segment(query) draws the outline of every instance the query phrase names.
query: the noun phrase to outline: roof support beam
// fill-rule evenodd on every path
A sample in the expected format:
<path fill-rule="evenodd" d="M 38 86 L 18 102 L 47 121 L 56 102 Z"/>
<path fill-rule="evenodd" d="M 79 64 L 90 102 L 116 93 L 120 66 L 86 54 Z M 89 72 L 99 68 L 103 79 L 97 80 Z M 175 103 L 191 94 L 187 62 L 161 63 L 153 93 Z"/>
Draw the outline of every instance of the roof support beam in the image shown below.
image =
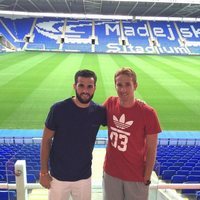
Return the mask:
<path fill-rule="evenodd" d="M 128 14 L 129 16 L 131 14 L 138 4 L 138 2 L 135 3 L 135 4 L 131 9 Z"/>
<path fill-rule="evenodd" d="M 176 16 L 176 13 L 180 13 L 186 9 L 187 8 L 191 6 L 191 4 L 187 4 L 189 5 L 182 7 L 184 8 L 179 9 L 178 11 L 173 13 L 173 16 Z"/>
<path fill-rule="evenodd" d="M 42 12 L 35 3 L 32 2 L 32 0 L 27 0 L 40 12 Z"/>
<path fill-rule="evenodd" d="M 159 16 L 164 12 L 174 5 L 172 2 L 171 4 L 161 11 L 162 12 L 157 13 L 156 17 L 157 16 Z"/>
<path fill-rule="evenodd" d="M 172 3 L 177 4 L 175 3 L 181 4 L 179 3 L 184 4 L 189 4 L 187 3 L 196 4 L 200 4 L 200 1 L 198 0 L 186 0 L 188 1 L 184 0 L 113 0 L 111 1 L 115 1 L 119 2 L 117 1 L 124 2 L 122 1 L 127 2 L 125 1 L 132 2 L 143 2 L 158 3 Z M 108 0 L 102 0 L 105 1 L 110 1 Z"/>
<path fill-rule="evenodd" d="M 115 9 L 114 14 L 115 15 L 117 11 L 117 9 L 118 9 L 120 5 L 120 1 L 119 1 Z"/>
<path fill-rule="evenodd" d="M 47 2 L 54 12 L 57 12 L 55 8 L 53 6 L 49 0 L 46 0 Z"/>
<path fill-rule="evenodd" d="M 154 2 L 143 14 L 144 16 L 147 12 L 148 14 L 148 10 L 149 11 L 153 8 L 156 3 Z"/>
<path fill-rule="evenodd" d="M 68 0 L 65 0 L 65 3 L 69 12 L 71 13 L 71 10 L 67 1 Z"/>

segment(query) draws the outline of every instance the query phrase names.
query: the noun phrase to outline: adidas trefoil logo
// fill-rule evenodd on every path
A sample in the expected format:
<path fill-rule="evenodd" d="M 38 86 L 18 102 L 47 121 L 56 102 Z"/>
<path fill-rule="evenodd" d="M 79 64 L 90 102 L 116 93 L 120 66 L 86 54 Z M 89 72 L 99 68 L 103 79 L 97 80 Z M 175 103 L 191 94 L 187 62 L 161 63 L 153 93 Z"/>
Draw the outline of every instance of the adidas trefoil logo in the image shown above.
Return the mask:
<path fill-rule="evenodd" d="M 119 121 L 118 119 L 114 114 L 113 117 L 113 121 L 116 127 L 120 129 L 124 129 L 128 128 L 132 125 L 134 121 L 129 121 L 125 122 L 125 114 L 122 114 L 120 118 L 119 117 Z"/>

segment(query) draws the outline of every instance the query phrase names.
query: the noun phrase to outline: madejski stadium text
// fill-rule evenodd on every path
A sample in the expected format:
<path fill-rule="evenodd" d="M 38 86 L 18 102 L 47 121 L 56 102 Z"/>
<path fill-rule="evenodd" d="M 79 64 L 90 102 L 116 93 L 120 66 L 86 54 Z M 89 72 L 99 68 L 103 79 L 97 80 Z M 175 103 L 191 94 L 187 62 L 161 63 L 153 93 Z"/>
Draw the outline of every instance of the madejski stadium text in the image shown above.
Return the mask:
<path fill-rule="evenodd" d="M 181 54 L 188 54 L 189 50 L 185 47 L 178 44 L 178 38 L 177 33 L 175 34 L 170 24 L 167 24 L 165 31 L 162 27 L 154 27 L 152 28 L 152 32 L 153 36 L 157 38 L 159 42 L 159 38 L 163 38 L 167 41 L 172 42 L 172 44 L 174 40 L 174 43 L 171 47 L 169 42 L 168 46 L 166 46 L 162 45 L 158 47 L 157 48 L 160 53 Z M 142 26 L 134 27 L 130 27 L 130 23 L 128 27 L 124 25 L 124 36 L 128 39 L 132 37 L 145 37 L 146 41 L 150 36 L 149 32 L 146 23 Z M 188 39 L 192 38 L 196 40 L 200 37 L 200 28 L 196 28 L 192 25 L 188 26 L 190 27 L 184 28 L 180 28 L 179 30 L 183 38 L 187 38 Z M 155 51 L 153 47 L 149 45 L 144 46 L 146 45 L 140 46 L 141 45 L 133 46 L 132 44 L 128 44 L 127 46 L 126 44 L 126 53 L 155 53 Z M 113 34 L 114 34 L 119 37 L 120 35 L 120 25 L 116 23 L 113 27 L 109 24 L 105 24 L 105 36 L 109 36 Z M 120 44 L 111 42 L 113 43 L 106 44 L 108 49 L 107 52 L 111 52 L 115 53 L 124 52 L 124 50 Z M 177 45 L 175 45 L 176 43 L 177 41 Z"/>

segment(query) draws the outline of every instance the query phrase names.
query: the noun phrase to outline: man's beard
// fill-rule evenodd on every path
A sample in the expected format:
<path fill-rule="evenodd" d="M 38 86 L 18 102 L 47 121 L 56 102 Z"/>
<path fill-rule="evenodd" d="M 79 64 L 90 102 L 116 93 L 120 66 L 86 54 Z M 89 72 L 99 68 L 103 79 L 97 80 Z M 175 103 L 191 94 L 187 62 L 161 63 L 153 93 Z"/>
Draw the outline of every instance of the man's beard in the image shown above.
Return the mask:
<path fill-rule="evenodd" d="M 76 90 L 76 96 L 80 103 L 84 104 L 88 104 L 91 100 L 93 98 L 94 94 L 88 97 L 90 98 L 86 99 L 82 99 L 81 95 L 78 94 Z M 83 93 L 82 92 L 82 94 L 83 94 Z"/>

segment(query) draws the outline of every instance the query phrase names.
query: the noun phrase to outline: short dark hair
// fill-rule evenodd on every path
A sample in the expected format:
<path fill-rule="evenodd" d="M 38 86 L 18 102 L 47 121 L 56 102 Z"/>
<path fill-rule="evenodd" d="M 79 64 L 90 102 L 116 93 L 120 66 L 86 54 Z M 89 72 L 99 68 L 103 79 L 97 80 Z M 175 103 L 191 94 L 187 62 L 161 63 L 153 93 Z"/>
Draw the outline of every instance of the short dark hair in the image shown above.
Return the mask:
<path fill-rule="evenodd" d="M 95 73 L 96 72 L 94 72 L 90 70 L 84 69 L 85 70 L 81 70 L 77 71 L 74 77 L 74 81 L 76 85 L 77 84 L 78 78 L 78 77 L 93 78 L 94 78 L 94 83 L 96 86 L 97 77 Z"/>

